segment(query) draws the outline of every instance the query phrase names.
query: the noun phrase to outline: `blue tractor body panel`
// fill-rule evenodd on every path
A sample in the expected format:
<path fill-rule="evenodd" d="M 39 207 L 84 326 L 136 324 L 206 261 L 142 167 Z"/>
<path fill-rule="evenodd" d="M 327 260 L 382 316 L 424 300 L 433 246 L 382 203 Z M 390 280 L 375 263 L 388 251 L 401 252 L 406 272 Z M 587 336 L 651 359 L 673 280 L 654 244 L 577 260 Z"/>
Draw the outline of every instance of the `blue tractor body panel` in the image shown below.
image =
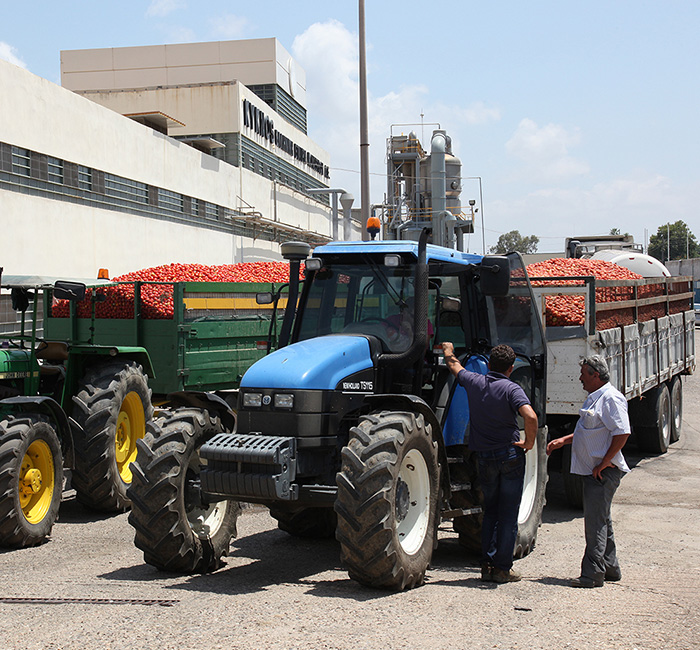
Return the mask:
<path fill-rule="evenodd" d="M 240 388 L 296 389 L 303 390 L 334 390 L 341 380 L 353 374 L 373 367 L 368 339 L 358 336 L 329 335 L 298 342 L 276 351 L 261 359 L 251 366 L 241 380 Z"/>

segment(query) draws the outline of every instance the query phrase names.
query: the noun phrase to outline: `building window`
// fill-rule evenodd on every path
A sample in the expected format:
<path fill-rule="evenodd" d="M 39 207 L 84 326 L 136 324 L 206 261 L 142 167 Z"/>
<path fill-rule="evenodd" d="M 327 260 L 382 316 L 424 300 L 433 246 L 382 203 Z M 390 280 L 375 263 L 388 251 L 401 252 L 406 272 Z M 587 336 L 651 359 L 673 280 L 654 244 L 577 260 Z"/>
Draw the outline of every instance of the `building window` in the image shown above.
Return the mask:
<path fill-rule="evenodd" d="M 212 203 L 206 202 L 205 205 L 205 218 L 209 219 L 218 220 L 218 206 Z"/>
<path fill-rule="evenodd" d="M 63 184 L 64 180 L 64 172 L 63 161 L 59 159 L 49 156 L 47 164 L 48 164 L 48 181 L 54 183 Z"/>
<path fill-rule="evenodd" d="M 144 183 L 105 173 L 105 194 L 125 200 L 148 204 L 149 198 L 148 186 Z"/>
<path fill-rule="evenodd" d="M 30 150 L 12 146 L 12 173 L 29 177 L 30 175 L 31 163 Z"/>
<path fill-rule="evenodd" d="M 92 169 L 88 167 L 79 165 L 78 168 L 78 186 L 80 189 L 89 191 L 92 190 Z"/>
<path fill-rule="evenodd" d="M 166 209 L 167 209 L 179 212 L 183 212 L 183 197 L 181 194 L 160 188 L 158 190 L 158 205 Z"/>
<path fill-rule="evenodd" d="M 200 203 L 199 199 L 193 198 L 191 200 L 191 214 L 197 216 L 199 215 Z"/>

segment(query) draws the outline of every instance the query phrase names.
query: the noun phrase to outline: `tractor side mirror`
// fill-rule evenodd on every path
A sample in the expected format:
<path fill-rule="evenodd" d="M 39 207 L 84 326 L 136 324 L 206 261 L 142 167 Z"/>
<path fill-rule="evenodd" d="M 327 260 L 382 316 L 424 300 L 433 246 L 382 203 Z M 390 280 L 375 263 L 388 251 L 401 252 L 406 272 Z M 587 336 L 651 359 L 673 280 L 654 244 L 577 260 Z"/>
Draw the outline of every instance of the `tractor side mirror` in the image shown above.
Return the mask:
<path fill-rule="evenodd" d="M 82 283 L 60 280 L 55 282 L 53 293 L 54 298 L 61 300 L 62 299 L 81 301 L 85 298 L 86 290 L 86 285 Z"/>
<path fill-rule="evenodd" d="M 505 296 L 508 294 L 510 285 L 510 264 L 508 258 L 503 256 L 490 255 L 492 256 L 484 256 L 479 266 L 480 272 L 480 285 L 482 293 L 487 296 Z"/>
<path fill-rule="evenodd" d="M 260 305 L 272 304 L 274 301 L 273 294 L 270 292 L 266 292 L 262 293 L 256 293 L 256 303 Z"/>

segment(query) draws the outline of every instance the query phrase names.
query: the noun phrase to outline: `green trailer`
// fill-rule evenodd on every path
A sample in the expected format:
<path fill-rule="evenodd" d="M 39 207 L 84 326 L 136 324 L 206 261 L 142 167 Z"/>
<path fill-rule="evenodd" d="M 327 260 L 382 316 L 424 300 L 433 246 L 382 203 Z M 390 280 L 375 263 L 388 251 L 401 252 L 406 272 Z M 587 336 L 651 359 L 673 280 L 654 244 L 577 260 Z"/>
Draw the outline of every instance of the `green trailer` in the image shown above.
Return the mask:
<path fill-rule="evenodd" d="M 144 436 L 147 422 L 153 418 L 155 408 L 166 408 L 172 395 L 200 390 L 215 393 L 233 405 L 238 385 L 245 370 L 275 345 L 280 318 L 276 307 L 285 307 L 285 299 L 258 305 L 257 294 L 265 292 L 278 298 L 286 285 L 264 283 L 164 282 L 92 283 L 89 289 L 82 283 L 15 276 L 2 287 L 12 293 L 12 307 L 19 313 L 17 330 L 0 343 L 0 474 L 8 479 L 0 485 L 0 507 L 11 515 L 1 513 L 0 546 L 29 546 L 45 541 L 56 518 L 66 471 L 79 502 L 92 509 L 109 512 L 123 511 L 131 505 L 126 492 L 132 478 L 130 466 L 136 455 L 136 441 Z"/>

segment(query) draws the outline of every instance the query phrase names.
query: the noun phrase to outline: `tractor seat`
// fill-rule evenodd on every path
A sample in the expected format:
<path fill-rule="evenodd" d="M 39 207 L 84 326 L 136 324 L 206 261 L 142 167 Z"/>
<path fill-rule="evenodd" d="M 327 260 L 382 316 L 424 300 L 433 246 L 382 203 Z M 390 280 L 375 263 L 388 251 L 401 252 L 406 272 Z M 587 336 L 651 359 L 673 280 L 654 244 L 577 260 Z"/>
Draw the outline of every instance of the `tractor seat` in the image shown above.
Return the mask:
<path fill-rule="evenodd" d="M 35 352 L 37 359 L 53 361 L 66 361 L 68 358 L 68 347 L 67 343 L 60 341 L 41 341 L 38 345 Z"/>

